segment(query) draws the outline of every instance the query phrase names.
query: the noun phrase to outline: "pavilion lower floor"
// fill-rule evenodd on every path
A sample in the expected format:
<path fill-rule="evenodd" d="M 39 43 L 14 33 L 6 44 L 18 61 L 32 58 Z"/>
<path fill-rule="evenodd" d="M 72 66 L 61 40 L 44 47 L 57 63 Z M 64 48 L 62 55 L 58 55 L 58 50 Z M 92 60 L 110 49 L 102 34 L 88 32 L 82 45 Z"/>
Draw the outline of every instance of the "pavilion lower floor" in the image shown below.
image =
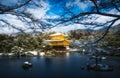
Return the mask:
<path fill-rule="evenodd" d="M 66 47 L 67 46 L 53 46 L 52 48 L 58 52 L 64 52 L 68 51 Z"/>

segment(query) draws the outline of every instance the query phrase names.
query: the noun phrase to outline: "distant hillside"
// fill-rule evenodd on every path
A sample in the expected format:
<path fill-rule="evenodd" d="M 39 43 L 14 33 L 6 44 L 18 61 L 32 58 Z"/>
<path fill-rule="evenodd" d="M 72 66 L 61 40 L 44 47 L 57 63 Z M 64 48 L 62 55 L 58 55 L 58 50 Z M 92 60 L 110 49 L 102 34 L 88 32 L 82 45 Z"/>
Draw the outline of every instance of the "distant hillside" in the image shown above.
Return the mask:
<path fill-rule="evenodd" d="M 78 29 L 74 31 L 79 32 L 82 30 L 85 34 L 89 32 L 90 33 L 97 32 L 95 33 L 100 33 L 106 31 L 106 28 L 102 28 L 98 30 L 90 29 Z M 109 32 L 114 33 L 120 29 L 120 24 L 116 26 L 110 28 Z"/>
<path fill-rule="evenodd" d="M 109 32 L 114 33 L 120 29 L 120 23 L 119 25 L 112 27 L 109 29 Z M 106 28 L 103 28 L 96 31 L 97 32 L 102 32 L 106 30 Z"/>

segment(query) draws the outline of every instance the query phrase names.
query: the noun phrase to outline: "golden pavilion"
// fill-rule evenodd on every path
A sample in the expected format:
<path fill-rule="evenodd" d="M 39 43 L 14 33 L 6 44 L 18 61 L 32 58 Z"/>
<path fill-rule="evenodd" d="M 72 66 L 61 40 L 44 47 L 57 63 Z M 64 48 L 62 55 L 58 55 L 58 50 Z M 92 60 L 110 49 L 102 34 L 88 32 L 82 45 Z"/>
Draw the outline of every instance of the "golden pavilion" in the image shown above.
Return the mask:
<path fill-rule="evenodd" d="M 67 40 L 66 35 L 65 35 L 61 33 L 58 33 L 50 35 L 51 40 L 50 38 L 50 40 L 46 40 L 53 48 L 54 49 L 58 51 L 65 51 L 69 49 L 70 42 Z"/>

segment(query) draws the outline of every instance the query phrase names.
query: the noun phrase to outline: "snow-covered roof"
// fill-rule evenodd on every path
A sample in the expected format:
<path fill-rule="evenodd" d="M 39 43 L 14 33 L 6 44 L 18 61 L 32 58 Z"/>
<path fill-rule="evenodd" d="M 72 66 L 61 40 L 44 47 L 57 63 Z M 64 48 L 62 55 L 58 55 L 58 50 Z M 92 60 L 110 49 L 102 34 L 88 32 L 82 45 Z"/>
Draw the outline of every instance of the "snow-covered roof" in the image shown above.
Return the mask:
<path fill-rule="evenodd" d="M 56 33 L 49 36 L 56 36 L 60 35 L 67 36 L 61 33 Z"/>
<path fill-rule="evenodd" d="M 47 40 L 46 41 L 50 42 L 61 41 L 65 41 L 63 40 Z"/>

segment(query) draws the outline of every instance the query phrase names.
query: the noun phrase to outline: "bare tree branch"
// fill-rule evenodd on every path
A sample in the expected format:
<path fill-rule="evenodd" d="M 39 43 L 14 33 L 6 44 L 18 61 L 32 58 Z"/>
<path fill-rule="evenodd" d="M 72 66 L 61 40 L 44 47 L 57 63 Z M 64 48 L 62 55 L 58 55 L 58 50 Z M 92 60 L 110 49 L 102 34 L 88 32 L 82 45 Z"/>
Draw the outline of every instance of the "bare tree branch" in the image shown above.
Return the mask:
<path fill-rule="evenodd" d="M 99 14 L 99 7 L 98 9 L 97 1 L 95 0 L 91 0 L 95 6 L 96 9 Z"/>
<path fill-rule="evenodd" d="M 28 4 L 31 0 L 28 0 L 23 3 L 18 5 L 12 6 L 14 7 L 9 7 L 2 4 L 0 4 L 0 6 L 2 6 L 3 7 L 4 5 L 4 8 L 7 8 L 5 9 L 0 8 L 0 14 L 2 14 L 6 12 L 10 12 L 9 11 L 17 9 L 22 7 Z"/>
<path fill-rule="evenodd" d="M 23 33 L 24 33 L 25 30 L 24 30 L 13 25 L 8 22 L 7 21 L 7 20 L 0 19 L 0 21 L 4 22 L 5 24 L 14 29 L 18 30 Z"/>
<path fill-rule="evenodd" d="M 117 6 L 117 5 L 112 2 L 112 3 L 114 6 L 116 10 L 120 12 L 120 10 Z"/>
<path fill-rule="evenodd" d="M 109 30 L 116 21 L 119 20 L 118 17 L 116 20 L 115 18 L 109 26 L 108 26 L 106 30 L 102 36 L 102 37 L 95 41 L 93 42 L 95 43 L 99 42 L 101 40 L 106 36 L 109 31 Z"/>

